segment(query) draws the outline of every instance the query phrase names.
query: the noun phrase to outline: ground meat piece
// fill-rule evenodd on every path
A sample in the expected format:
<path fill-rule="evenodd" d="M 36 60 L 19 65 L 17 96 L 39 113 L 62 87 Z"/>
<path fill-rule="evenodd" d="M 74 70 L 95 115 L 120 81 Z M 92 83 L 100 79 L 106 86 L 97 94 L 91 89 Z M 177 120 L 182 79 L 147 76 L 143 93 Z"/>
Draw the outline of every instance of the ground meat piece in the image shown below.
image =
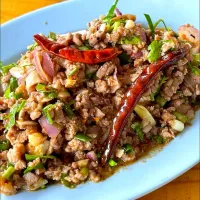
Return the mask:
<path fill-rule="evenodd" d="M 112 76 L 108 77 L 107 82 L 107 83 L 110 88 L 110 92 L 113 93 L 114 93 L 121 87 L 121 83 L 117 77 Z"/>
<path fill-rule="evenodd" d="M 7 154 L 8 159 L 10 163 L 14 164 L 16 170 L 24 169 L 26 166 L 26 162 L 23 160 L 22 159 L 24 155 L 25 151 L 25 148 L 23 144 L 15 144 L 11 150 L 10 148 Z"/>
<path fill-rule="evenodd" d="M 17 192 L 16 189 L 12 183 L 7 181 L 0 177 L 0 193 L 6 195 L 13 195 Z"/>
<path fill-rule="evenodd" d="M 105 94 L 109 92 L 109 88 L 108 85 L 105 80 L 96 80 L 95 82 L 95 86 L 96 90 L 98 93 L 102 93 Z"/>
<path fill-rule="evenodd" d="M 60 133 L 57 137 L 53 138 L 50 139 L 50 147 L 52 147 L 56 153 L 60 153 L 62 151 L 62 147 L 61 149 L 64 139 L 63 137 Z"/>
<path fill-rule="evenodd" d="M 11 99 L 7 99 L 4 97 L 0 97 L 0 110 L 5 110 L 12 107 L 15 103 L 16 100 L 12 98 Z"/>
<path fill-rule="evenodd" d="M 99 182 L 101 180 L 101 176 L 98 174 L 93 170 L 89 170 L 89 179 L 94 182 Z"/>
<path fill-rule="evenodd" d="M 81 37 L 81 34 L 79 33 L 75 33 L 74 35 L 73 33 L 73 37 L 72 41 L 78 46 L 79 46 L 83 45 Z"/>
<path fill-rule="evenodd" d="M 175 119 L 175 116 L 167 111 L 168 110 L 163 110 L 161 117 L 164 121 L 165 122 L 167 123 L 172 120 Z"/>
<path fill-rule="evenodd" d="M 17 189 L 21 189 L 25 184 L 25 182 L 23 178 L 24 177 L 22 177 L 18 174 L 13 174 L 12 180 L 13 178 L 14 185 Z"/>
<path fill-rule="evenodd" d="M 6 138 L 9 140 L 12 145 L 19 143 L 24 143 L 28 138 L 26 131 L 21 131 L 17 130 L 17 128 L 16 127 L 12 127 L 6 134 Z"/>
<path fill-rule="evenodd" d="M 189 122 L 194 118 L 195 114 L 194 110 L 191 106 L 191 105 L 184 103 L 185 104 L 181 104 L 181 105 L 177 107 L 176 111 L 183 114 L 184 115 L 188 118 L 188 122 Z"/>
<path fill-rule="evenodd" d="M 81 174 L 79 169 L 73 169 L 75 170 L 70 170 L 69 173 L 69 175 L 65 177 L 66 180 L 70 182 L 72 182 L 76 184 L 80 183 L 82 181 L 86 180 L 88 176 L 89 175 L 83 175 L 82 172 Z"/>
<path fill-rule="evenodd" d="M 124 153 L 121 158 L 124 162 L 129 162 L 134 160 L 135 158 L 136 160 L 136 156 L 134 151 L 132 152 L 131 152 L 128 154 Z"/>
<path fill-rule="evenodd" d="M 54 180 L 59 181 L 61 177 L 62 169 L 59 165 L 58 167 L 53 168 L 55 167 L 49 167 L 45 172 L 46 177 L 49 179 L 50 179 Z"/>
<path fill-rule="evenodd" d="M 111 75 L 113 73 L 116 66 L 115 65 L 112 61 L 107 61 L 109 62 L 105 62 L 98 70 L 96 74 L 96 76 L 100 79 L 101 79 L 106 76 Z"/>
<path fill-rule="evenodd" d="M 86 158 L 86 154 L 85 153 L 81 151 L 76 151 L 78 152 L 75 152 L 74 160 L 76 161 L 81 160 Z"/>
<path fill-rule="evenodd" d="M 63 103 L 57 102 L 59 103 L 56 103 L 52 110 L 53 110 L 53 114 L 51 111 L 51 115 L 54 120 L 54 122 L 61 125 L 62 126 L 66 124 L 66 119 L 64 115 L 63 108 L 64 104 L 63 106 Z"/>
<path fill-rule="evenodd" d="M 73 139 L 68 143 L 66 148 L 65 149 L 66 152 L 74 152 L 84 150 L 91 150 L 92 146 L 93 145 L 89 142 L 83 142 L 75 138 Z"/>
<path fill-rule="evenodd" d="M 173 131 L 171 131 L 173 130 L 167 127 L 166 127 L 162 129 L 160 134 L 164 139 L 168 139 L 176 137 L 175 136 Z"/>
<path fill-rule="evenodd" d="M 77 96 L 76 97 L 76 101 L 74 105 L 75 109 L 78 110 L 82 108 L 89 108 L 91 107 L 91 103 L 89 97 L 90 93 L 89 90 L 85 89 L 84 89 L 80 91 L 79 91 Z"/>

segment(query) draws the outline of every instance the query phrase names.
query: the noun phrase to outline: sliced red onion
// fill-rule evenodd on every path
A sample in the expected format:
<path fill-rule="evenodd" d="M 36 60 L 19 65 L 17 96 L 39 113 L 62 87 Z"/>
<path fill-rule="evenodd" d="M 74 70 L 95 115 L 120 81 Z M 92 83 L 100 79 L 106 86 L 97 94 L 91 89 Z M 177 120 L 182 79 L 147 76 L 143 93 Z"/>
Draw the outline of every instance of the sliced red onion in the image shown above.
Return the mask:
<path fill-rule="evenodd" d="M 45 131 L 49 137 L 57 137 L 57 136 L 61 131 L 62 130 L 58 127 L 57 127 L 54 125 L 49 124 L 47 120 L 43 115 L 39 120 L 39 122 L 41 126 Z"/>
<path fill-rule="evenodd" d="M 38 73 L 42 78 L 44 80 L 48 82 L 52 82 L 53 77 L 54 73 L 53 68 L 53 64 L 50 58 L 47 53 L 41 51 L 37 51 L 35 48 L 34 53 L 34 60 L 36 67 L 36 69 Z"/>
<path fill-rule="evenodd" d="M 116 16 L 121 16 L 123 14 L 118 10 L 120 9 L 116 8 L 115 11 Z"/>
<path fill-rule="evenodd" d="M 91 151 L 87 153 L 86 156 L 88 159 L 95 161 L 97 161 L 97 157 L 94 151 Z"/>

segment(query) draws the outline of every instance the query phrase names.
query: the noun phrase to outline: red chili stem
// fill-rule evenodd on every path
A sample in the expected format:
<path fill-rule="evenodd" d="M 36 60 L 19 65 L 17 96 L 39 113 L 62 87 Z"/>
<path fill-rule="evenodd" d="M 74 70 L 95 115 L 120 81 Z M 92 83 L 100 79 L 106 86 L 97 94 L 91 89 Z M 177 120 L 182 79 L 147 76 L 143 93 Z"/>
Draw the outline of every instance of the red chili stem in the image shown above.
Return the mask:
<path fill-rule="evenodd" d="M 118 56 L 121 52 L 122 51 L 119 51 L 115 48 L 109 48 L 97 50 L 88 50 L 84 51 L 72 48 L 65 45 L 62 45 L 50 40 L 44 36 L 37 34 L 38 35 L 34 35 L 34 38 L 37 43 L 47 52 L 62 58 L 69 60 L 69 61 L 78 62 L 89 64 L 97 64 L 99 63 L 108 61 Z"/>
<path fill-rule="evenodd" d="M 183 51 L 172 52 L 163 57 L 158 61 L 146 67 L 141 74 L 132 84 L 128 89 L 125 94 L 122 101 L 120 108 L 117 113 L 115 119 L 114 117 L 113 123 L 110 129 L 109 136 L 107 141 L 105 150 L 101 159 L 102 165 L 105 165 L 108 160 L 112 154 L 113 151 L 124 128 L 126 124 L 127 120 L 133 111 L 134 108 L 137 103 L 145 91 L 147 87 L 161 70 L 167 67 L 169 67 L 177 63 L 177 61 L 184 57 L 185 56 L 187 52 L 186 50 L 181 50 Z"/>

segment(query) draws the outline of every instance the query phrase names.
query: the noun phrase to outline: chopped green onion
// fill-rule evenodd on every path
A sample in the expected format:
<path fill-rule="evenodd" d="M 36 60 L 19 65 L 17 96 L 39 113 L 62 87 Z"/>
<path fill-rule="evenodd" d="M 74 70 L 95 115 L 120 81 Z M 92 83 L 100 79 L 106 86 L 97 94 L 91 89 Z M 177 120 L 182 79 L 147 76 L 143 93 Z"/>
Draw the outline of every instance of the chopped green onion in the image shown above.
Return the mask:
<path fill-rule="evenodd" d="M 193 54 L 193 59 L 191 64 L 194 66 L 199 66 L 200 64 L 200 53 L 196 53 L 198 54 Z"/>
<path fill-rule="evenodd" d="M 144 133 L 142 131 L 142 127 L 141 123 L 137 122 L 135 122 L 135 123 L 131 125 L 131 127 L 136 133 L 140 140 L 141 141 L 143 142 L 144 140 Z"/>
<path fill-rule="evenodd" d="M 117 162 L 112 159 L 111 158 L 108 162 L 108 164 L 112 167 L 117 166 Z"/>
<path fill-rule="evenodd" d="M 6 171 L 2 174 L 2 178 L 8 180 L 12 175 L 15 171 L 15 168 L 13 166 L 9 166 Z"/>
<path fill-rule="evenodd" d="M 111 19 L 115 16 L 114 12 L 118 2 L 118 0 L 115 0 L 114 4 L 112 5 L 107 14 L 103 19 L 103 22 L 109 23 Z"/>
<path fill-rule="evenodd" d="M 46 189 L 46 186 L 44 185 L 39 188 L 41 189 Z"/>
<path fill-rule="evenodd" d="M 124 143 L 123 148 L 126 154 L 127 153 L 133 152 L 133 147 L 129 144 L 125 144 Z"/>
<path fill-rule="evenodd" d="M 73 75 L 78 71 L 78 67 L 76 67 L 71 71 L 69 72 L 67 76 L 69 77 Z"/>
<path fill-rule="evenodd" d="M 130 44 L 137 45 L 141 43 L 141 39 L 137 36 L 134 36 L 130 37 L 122 37 L 119 41 L 118 43 L 121 44 Z"/>
<path fill-rule="evenodd" d="M 5 141 L 0 141 L 0 151 L 3 151 L 9 149 L 10 144 L 8 140 L 3 140 Z"/>
<path fill-rule="evenodd" d="M 75 138 L 83 142 L 87 142 L 91 140 L 92 138 L 86 135 L 79 133 L 75 135 Z"/>
<path fill-rule="evenodd" d="M 56 90 L 55 89 L 45 85 L 41 84 L 37 84 L 36 89 L 38 91 L 44 93 L 47 98 L 52 99 L 57 98 L 58 95 Z"/>
<path fill-rule="evenodd" d="M 192 73 L 198 76 L 200 76 L 200 69 L 196 66 L 194 66 L 190 63 L 188 63 L 188 66 Z"/>
<path fill-rule="evenodd" d="M 89 169 L 87 167 L 83 167 L 82 169 L 81 167 L 80 173 L 85 176 L 87 176 L 89 172 Z"/>
<path fill-rule="evenodd" d="M 96 78 L 96 70 L 95 72 L 89 73 L 88 73 L 85 75 L 86 79 L 95 80 L 96 80 L 97 76 Z"/>
<path fill-rule="evenodd" d="M 7 72 L 12 68 L 17 66 L 16 63 L 14 63 L 7 65 L 3 66 L 1 61 L 0 64 L 0 72 L 3 74 L 9 73 Z"/>
<path fill-rule="evenodd" d="M 68 175 L 66 174 L 62 174 L 61 177 L 61 183 L 66 187 L 71 188 L 71 189 L 76 187 L 77 186 L 73 183 L 66 180 L 65 177 Z"/>
<path fill-rule="evenodd" d="M 155 30 L 156 28 L 160 22 L 162 22 L 164 26 L 167 31 L 169 30 L 165 23 L 163 19 L 159 19 L 156 23 L 155 21 L 154 28 Z"/>
<path fill-rule="evenodd" d="M 145 17 L 147 21 L 152 34 L 153 39 L 155 36 L 155 31 L 153 23 L 151 18 L 150 15 L 146 14 L 144 14 Z"/>
<path fill-rule="evenodd" d="M 68 103 L 64 105 L 64 109 L 68 117 L 73 117 L 75 115 L 71 107 L 71 105 L 72 105 L 76 102 L 73 100 Z"/>
<path fill-rule="evenodd" d="M 51 104 L 47 105 L 47 106 L 43 108 L 43 112 L 46 118 L 50 124 L 53 124 L 54 122 L 51 116 L 50 111 L 51 109 L 55 107 L 55 104 Z"/>
<path fill-rule="evenodd" d="M 25 169 L 23 173 L 26 174 L 29 172 L 30 172 L 37 169 L 44 169 L 44 165 L 41 163 L 36 164 L 38 165 L 33 166 L 29 166 Z"/>
<path fill-rule="evenodd" d="M 37 45 L 38 47 L 38 45 L 35 41 L 34 43 L 28 46 L 27 49 L 31 51 L 33 51 L 34 50 Z"/>
<path fill-rule="evenodd" d="M 47 159 L 56 159 L 56 157 L 51 155 L 37 155 L 25 154 L 25 157 L 26 161 L 32 161 L 36 159 L 36 158 Z"/>
<path fill-rule="evenodd" d="M 78 49 L 84 51 L 89 50 L 91 49 L 86 46 L 78 46 Z"/>
<path fill-rule="evenodd" d="M 160 95 L 159 94 L 156 98 L 156 102 L 162 107 L 167 103 L 167 100 L 163 97 Z"/>
<path fill-rule="evenodd" d="M 162 41 L 160 40 L 155 40 L 148 46 L 148 50 L 150 51 L 148 55 L 148 60 L 151 64 L 152 63 L 156 61 L 160 58 L 161 54 Z"/>
<path fill-rule="evenodd" d="M 16 78 L 15 77 L 11 77 L 10 82 L 6 90 L 5 91 L 4 96 L 7 100 L 8 99 L 12 97 L 16 97 L 14 94 L 15 89 L 18 87 L 18 83 Z"/>
<path fill-rule="evenodd" d="M 48 37 L 49 38 L 54 39 L 52 40 L 56 41 L 56 34 L 53 32 L 49 32 Z"/>
<path fill-rule="evenodd" d="M 178 120 L 184 123 L 186 123 L 188 119 L 186 116 L 176 111 L 175 112 L 174 110 L 173 115 L 175 115 Z"/>
<path fill-rule="evenodd" d="M 163 137 L 159 136 L 161 135 L 155 135 L 151 137 L 157 142 L 155 143 L 162 144 L 164 141 Z"/>
<path fill-rule="evenodd" d="M 21 111 L 21 110 L 24 106 L 26 102 L 26 100 L 24 100 L 19 104 L 17 103 L 12 106 L 8 115 L 8 121 L 6 125 L 5 124 L 6 130 L 8 130 L 14 126 L 15 124 L 15 117 L 17 113 Z"/>

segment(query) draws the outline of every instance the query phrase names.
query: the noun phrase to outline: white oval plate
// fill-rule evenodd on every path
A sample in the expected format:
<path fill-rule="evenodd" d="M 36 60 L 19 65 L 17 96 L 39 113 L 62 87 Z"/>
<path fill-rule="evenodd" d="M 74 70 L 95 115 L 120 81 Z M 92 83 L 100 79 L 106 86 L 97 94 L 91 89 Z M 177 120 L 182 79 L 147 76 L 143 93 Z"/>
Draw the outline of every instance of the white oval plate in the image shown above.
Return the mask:
<path fill-rule="evenodd" d="M 66 200 L 125 200 L 138 198 L 158 188 L 172 180 L 186 171 L 199 162 L 199 113 L 198 111 L 191 127 L 187 127 L 182 134 L 178 136 L 172 141 L 158 154 L 144 163 L 139 161 L 134 164 L 127 167 L 106 180 L 97 184 L 90 182 L 83 184 L 72 190 L 66 188 L 60 185 L 56 185 L 48 187 L 44 190 L 33 192 L 20 192 L 14 196 L 9 197 L 1 196 L 3 200 L 20 200 L 24 199 L 35 200 L 49 200 L 53 199 Z M 102 14 L 106 14 L 114 0 L 103 0 L 99 1 L 89 0 L 72 0 L 74 1 L 65 2 L 41 9 L 13 20 L 1 26 L 1 60 L 5 63 L 16 61 L 20 56 L 20 54 L 26 51 L 26 46 L 33 42 L 33 34 L 38 33 L 48 34 L 50 30 L 62 34 L 70 31 L 72 32 L 85 29 L 88 22 Z M 137 15 L 137 21 L 147 24 L 142 13 L 147 13 L 151 15 L 154 21 L 162 17 L 168 25 L 175 30 L 181 25 L 189 22 L 199 28 L 199 0 L 190 1 L 184 0 L 142 0 L 138 1 L 134 0 L 120 0 L 117 7 L 124 13 L 132 13 Z"/>

